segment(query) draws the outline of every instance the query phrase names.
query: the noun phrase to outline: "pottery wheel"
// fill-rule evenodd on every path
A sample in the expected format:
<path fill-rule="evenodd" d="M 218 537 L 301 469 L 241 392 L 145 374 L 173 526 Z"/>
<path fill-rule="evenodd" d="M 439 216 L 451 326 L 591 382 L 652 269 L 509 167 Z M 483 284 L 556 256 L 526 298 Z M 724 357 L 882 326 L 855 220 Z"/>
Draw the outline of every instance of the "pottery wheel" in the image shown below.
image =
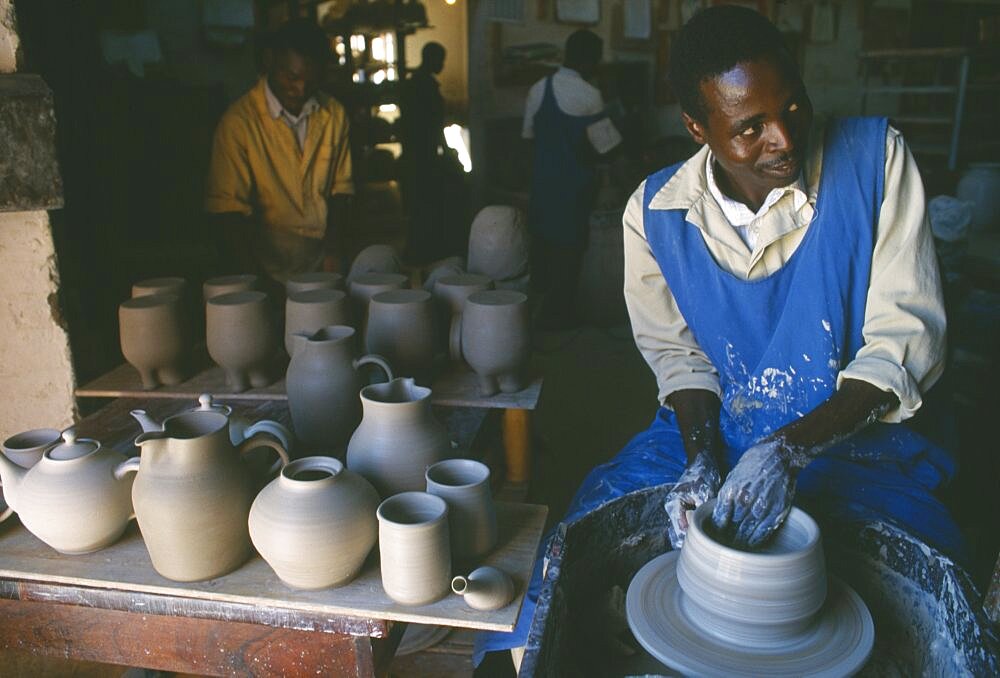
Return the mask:
<path fill-rule="evenodd" d="M 626 600 L 627 619 L 634 636 L 647 651 L 663 663 L 686 674 L 713 676 L 754 675 L 783 676 L 848 676 L 859 670 L 868 659 L 874 640 L 874 626 L 869 610 L 855 591 L 835 577 L 829 577 L 827 598 L 811 627 L 785 644 L 747 646 L 727 642 L 702 630 L 685 613 L 680 599 L 683 593 L 677 581 L 676 568 L 679 552 L 671 551 L 650 561 L 635 575 L 629 587 Z"/>
<path fill-rule="evenodd" d="M 397 648 L 395 656 L 403 656 L 421 651 L 439 643 L 451 632 L 452 628 L 444 626 L 409 623 Z"/>

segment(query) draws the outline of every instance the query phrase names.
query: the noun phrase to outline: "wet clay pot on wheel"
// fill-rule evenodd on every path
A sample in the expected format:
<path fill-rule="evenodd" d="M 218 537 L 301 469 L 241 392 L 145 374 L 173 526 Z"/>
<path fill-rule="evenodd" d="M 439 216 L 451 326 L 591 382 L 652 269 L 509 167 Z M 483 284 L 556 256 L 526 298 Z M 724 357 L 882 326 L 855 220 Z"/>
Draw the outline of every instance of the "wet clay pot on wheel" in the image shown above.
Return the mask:
<path fill-rule="evenodd" d="M 180 298 L 172 293 L 137 297 L 124 301 L 119 307 L 120 343 L 124 359 L 139 372 L 143 388 L 147 390 L 155 389 L 162 384 L 175 385 L 184 381 L 188 333 Z"/>
<path fill-rule="evenodd" d="M 437 326 L 431 294 L 423 290 L 400 289 L 378 293 L 370 300 L 365 338 L 366 351 L 384 356 L 394 366 L 397 372 L 423 380 L 430 375 L 433 367 L 437 334 Z"/>
<path fill-rule="evenodd" d="M 378 508 L 380 564 L 383 589 L 388 596 L 398 603 L 406 605 L 421 605 L 431 603 L 445 596 L 449 591 L 451 571 L 447 505 L 442 499 L 422 492 L 405 492 L 386 499 Z"/>
<path fill-rule="evenodd" d="M 519 292 L 504 290 L 475 292 L 467 298 L 462 318 L 460 336 L 453 341 L 453 348 L 460 348 L 461 354 L 479 378 L 480 391 L 483 396 L 494 395 L 498 390 L 507 393 L 521 391 L 525 385 L 525 377 L 530 354 L 530 332 L 527 296 Z"/>
<path fill-rule="evenodd" d="M 279 476 L 260 492 L 254 501 L 249 514 L 249 531 L 253 545 L 282 581 L 295 588 L 314 589 L 343 585 L 355 577 L 376 542 L 378 531 L 376 512 L 380 500 L 374 488 L 360 476 L 346 469 L 341 461 L 327 457 L 306 457 L 286 465 Z"/>
<path fill-rule="evenodd" d="M 340 290 L 328 289 L 317 289 L 290 293 L 286 299 L 285 314 L 285 331 L 284 340 L 287 353 L 291 357 L 293 349 L 291 336 L 296 333 L 312 334 L 322 328 L 333 325 L 356 326 L 346 293 Z"/>
<path fill-rule="evenodd" d="M 203 291 L 203 297 L 205 302 L 217 296 L 238 292 L 256 290 L 257 286 L 258 278 L 255 274 L 240 274 L 236 275 L 223 276 L 212 278 L 204 282 L 202 287 Z"/>
<path fill-rule="evenodd" d="M 213 297 L 206 303 L 206 336 L 209 355 L 225 372 L 228 385 L 235 392 L 242 392 L 251 387 L 259 388 L 268 385 L 272 380 L 269 369 L 276 347 L 275 332 L 270 318 L 267 295 L 262 292 L 250 291 L 226 294 Z"/>
<path fill-rule="evenodd" d="M 292 357 L 286 375 L 286 388 L 289 408 L 297 437 L 310 448 L 327 453 L 341 449 L 361 420 L 359 393 L 363 385 L 357 370 L 368 363 L 380 367 L 389 381 L 393 378 L 391 368 L 381 356 L 368 355 L 355 359 L 355 329 L 345 326 L 327 326 L 311 334 L 299 333 L 292 335 Z"/>
<path fill-rule="evenodd" d="M 343 290 L 345 285 L 344 276 L 339 273 L 331 272 L 318 271 L 297 274 L 290 277 L 285 281 L 285 285 L 286 295 L 313 290 L 326 289 L 334 289 Z"/>
<path fill-rule="evenodd" d="M 131 293 L 132 298 L 161 294 L 173 294 L 184 300 L 186 292 L 186 282 L 184 278 L 180 277 L 162 277 L 142 280 L 132 284 Z"/>
<path fill-rule="evenodd" d="M 433 295 L 443 309 L 444 322 L 443 326 L 448 333 L 447 337 L 450 357 L 455 361 L 462 361 L 460 345 L 452 346 L 453 342 L 460 342 L 461 318 L 467 298 L 472 294 L 476 292 L 492 289 L 493 283 L 488 277 L 475 274 L 445 275 L 434 283 Z"/>
<path fill-rule="evenodd" d="M 446 429 L 433 415 L 430 404 L 431 389 L 417 386 L 412 378 L 397 378 L 387 383 L 368 386 L 361 390 L 363 413 L 362 421 L 350 439 L 347 452 L 347 466 L 370 481 L 383 498 L 405 491 L 422 491 L 425 486 L 425 472 L 427 467 L 451 456 L 451 443 Z"/>

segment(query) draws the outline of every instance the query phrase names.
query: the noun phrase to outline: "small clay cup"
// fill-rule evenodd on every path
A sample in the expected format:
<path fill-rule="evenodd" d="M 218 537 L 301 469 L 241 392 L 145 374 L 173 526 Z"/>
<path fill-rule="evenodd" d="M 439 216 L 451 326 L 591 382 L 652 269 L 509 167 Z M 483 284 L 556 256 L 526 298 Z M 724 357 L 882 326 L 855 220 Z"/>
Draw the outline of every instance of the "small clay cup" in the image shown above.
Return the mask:
<path fill-rule="evenodd" d="M 291 336 L 296 333 L 312 334 L 324 327 L 338 325 L 354 327 L 355 323 L 346 293 L 335 289 L 314 289 L 290 293 L 286 299 L 285 316 L 284 345 L 290 357 L 293 349 Z"/>
<path fill-rule="evenodd" d="M 423 492 L 402 492 L 383 501 L 377 509 L 382 584 L 386 594 L 395 601 L 404 605 L 421 605 L 431 603 L 442 598 L 450 591 L 451 567 L 447 504 L 443 499 Z"/>
<path fill-rule="evenodd" d="M 59 430 L 47 428 L 41 428 L 18 433 L 4 440 L 0 447 L 5 456 L 20 467 L 27 469 L 38 463 L 46 449 L 62 441 L 62 435 Z"/>
<path fill-rule="evenodd" d="M 527 295 L 520 292 L 505 290 L 490 290 L 473 293 L 467 298 L 462 315 L 461 330 L 452 340 L 453 351 L 460 349 L 461 355 L 479 378 L 480 392 L 483 396 L 494 395 L 498 390 L 507 393 L 520 391 L 525 387 L 527 366 L 530 358 L 530 331 Z"/>
<path fill-rule="evenodd" d="M 448 459 L 430 466 L 425 473 L 427 493 L 443 498 L 448 503 L 451 547 L 454 558 L 461 562 L 475 561 L 484 557 L 497 545 L 497 524 L 495 508 L 490 487 L 490 470 L 484 463 L 467 459 Z"/>
<path fill-rule="evenodd" d="M 433 366 L 437 334 L 437 324 L 431 294 L 423 290 L 400 289 L 377 293 L 369 303 L 367 330 L 365 336 L 366 351 L 383 356 L 400 374 L 412 376 L 421 379 L 429 376 Z"/>
<path fill-rule="evenodd" d="M 139 371 L 143 388 L 147 390 L 155 389 L 162 384 L 174 385 L 184 381 L 185 374 L 186 353 L 188 349 L 188 330 L 180 298 L 172 293 L 136 297 L 125 301 L 119 307 L 120 345 L 125 360 Z"/>
<path fill-rule="evenodd" d="M 209 355 L 225 371 L 228 385 L 235 392 L 242 392 L 251 387 L 258 388 L 266 386 L 273 381 L 268 368 L 277 348 L 274 328 L 272 324 L 267 295 L 258 291 L 242 291 L 212 297 L 206 304 L 206 336 Z"/>
<path fill-rule="evenodd" d="M 161 277 L 142 280 L 132 284 L 131 293 L 132 298 L 160 294 L 174 294 L 184 300 L 186 291 L 186 282 L 184 278 L 180 277 Z"/>
<path fill-rule="evenodd" d="M 212 278 L 203 282 L 203 296 L 205 303 L 216 296 L 237 292 L 246 291 L 252 291 L 257 289 L 258 277 L 253 274 L 239 274 Z"/>
<path fill-rule="evenodd" d="M 297 274 L 288 278 L 285 283 L 286 294 L 290 296 L 295 293 L 323 289 L 336 289 L 340 290 L 344 289 L 344 276 L 338 273 L 318 271 Z"/>
<path fill-rule="evenodd" d="M 462 362 L 460 341 L 461 319 L 466 300 L 472 293 L 492 289 L 494 283 L 488 277 L 476 274 L 445 275 L 436 281 L 433 290 L 433 295 L 441 307 L 444 320 L 443 327 L 448 329 L 448 338 L 449 354 L 452 360 Z"/>

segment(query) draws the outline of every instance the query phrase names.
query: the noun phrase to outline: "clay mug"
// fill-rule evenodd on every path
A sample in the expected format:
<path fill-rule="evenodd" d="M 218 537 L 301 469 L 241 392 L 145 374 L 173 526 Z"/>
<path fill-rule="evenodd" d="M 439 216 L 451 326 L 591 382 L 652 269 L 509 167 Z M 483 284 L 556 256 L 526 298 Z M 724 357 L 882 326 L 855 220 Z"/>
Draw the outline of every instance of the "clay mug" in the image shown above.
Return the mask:
<path fill-rule="evenodd" d="M 206 304 L 206 333 L 208 353 L 217 364 L 224 369 L 229 387 L 235 392 L 242 392 L 251 387 L 260 388 L 268 385 L 273 380 L 268 370 L 276 349 L 275 332 L 269 311 L 267 294 L 257 291 L 244 291 L 214 296 Z"/>
<path fill-rule="evenodd" d="M 489 566 L 483 566 L 473 571 L 467 576 L 457 576 L 452 579 L 451 588 L 454 593 L 463 596 L 464 601 L 473 609 L 488 611 L 500 609 L 509 604 L 513 598 L 515 590 L 514 583 L 507 573 L 497 568 Z"/>
<path fill-rule="evenodd" d="M 131 294 L 133 298 L 142 296 L 146 296 L 160 294 L 174 294 L 184 300 L 186 292 L 186 282 L 184 278 L 180 277 L 161 277 L 138 281 L 132 285 Z"/>
<path fill-rule="evenodd" d="M 443 327 L 447 328 L 448 334 L 448 346 L 451 359 L 458 362 L 462 361 L 460 337 L 461 327 L 461 318 L 467 298 L 475 292 L 492 289 L 493 285 L 492 280 L 485 276 L 474 274 L 461 274 L 441 277 L 435 282 L 433 293 L 443 310 L 444 317 L 446 321 Z"/>
<path fill-rule="evenodd" d="M 286 295 L 312 290 L 327 289 L 336 289 L 340 290 L 344 289 L 345 284 L 343 274 L 332 272 L 319 271 L 302 273 L 290 276 L 285 282 Z"/>
<path fill-rule="evenodd" d="M 400 373 L 426 380 L 432 371 L 438 334 L 434 307 L 431 294 L 423 290 L 401 289 L 381 292 L 373 296 L 369 304 L 367 329 L 364 335 L 366 351 L 384 356 Z"/>
<path fill-rule="evenodd" d="M 356 576 L 376 542 L 378 533 L 376 511 L 380 500 L 374 488 L 360 476 L 346 469 L 340 460 L 319 456 L 299 459 L 283 467 L 280 475 L 262 490 L 253 502 L 249 516 L 249 532 L 253 545 L 282 581 L 295 588 L 315 589 L 344 585 Z"/>
<path fill-rule="evenodd" d="M 317 289 L 290 293 L 286 299 L 284 341 L 286 350 L 289 356 L 293 354 L 292 335 L 296 333 L 313 333 L 321 328 L 333 325 L 342 325 L 354 327 L 356 323 L 352 315 L 349 301 L 345 292 L 333 289 Z"/>
<path fill-rule="evenodd" d="M 126 461 L 115 470 L 117 478 L 136 471 L 132 493 L 136 517 L 154 568 L 161 576 L 178 581 L 198 581 L 217 577 L 236 569 L 250 554 L 248 516 L 257 486 L 243 457 L 250 451 L 265 446 L 274 450 L 279 457 L 272 468 L 272 473 L 288 462 L 287 452 L 278 441 L 265 432 L 257 433 L 236 446 L 232 445 L 228 417 L 220 411 L 193 410 L 165 418 L 161 430 L 141 433 L 134 442 L 141 448 L 141 456 Z"/>
<path fill-rule="evenodd" d="M 42 428 L 21 432 L 6 439 L 0 446 L 4 455 L 18 466 L 27 469 L 38 463 L 46 449 L 62 441 L 62 435 L 59 430 L 48 428 Z"/>
<path fill-rule="evenodd" d="M 448 503 L 451 546 L 456 561 L 466 562 L 484 558 L 497 544 L 497 525 L 495 508 L 490 488 L 490 470 L 484 463 L 467 459 L 448 459 L 428 467 L 426 474 L 426 492 L 442 498 Z"/>
<path fill-rule="evenodd" d="M 371 385 L 360 390 L 363 414 L 361 423 L 351 436 L 347 450 L 347 466 L 370 481 L 383 498 L 405 491 L 422 491 L 425 487 L 425 472 L 428 466 L 452 456 L 450 438 L 445 428 L 434 416 L 430 405 L 431 389 L 414 384 L 413 378 L 396 378 L 387 383 Z"/>
<path fill-rule="evenodd" d="M 238 275 L 219 276 L 205 281 L 202 286 L 203 292 L 203 298 L 205 302 L 217 296 L 237 292 L 257 290 L 258 277 L 253 274 L 236 274 Z"/>
<path fill-rule="evenodd" d="M 286 375 L 286 388 L 290 413 L 296 434 L 303 443 L 312 448 L 331 452 L 341 447 L 349 438 L 361 420 L 361 403 L 358 395 L 363 385 L 358 369 L 366 365 L 374 365 L 380 368 L 389 382 L 394 378 L 388 363 L 379 355 L 368 355 L 355 359 L 355 329 L 345 326 L 333 325 L 321 328 L 312 333 L 297 333 L 292 335 L 292 356 Z"/>
<path fill-rule="evenodd" d="M 173 385 L 183 382 L 185 374 L 186 353 L 188 349 L 188 328 L 180 298 L 173 294 L 158 294 L 131 298 L 119 305 L 120 347 L 125 360 L 139 371 L 143 389 L 148 390 L 155 389 L 162 384 Z"/>
<path fill-rule="evenodd" d="M 363 338 L 367 324 L 369 302 L 375 294 L 386 291 L 406 288 L 409 279 L 404 275 L 395 273 L 365 273 L 348 280 L 348 292 L 355 309 L 356 316 L 359 320 L 359 328 Z"/>
<path fill-rule="evenodd" d="M 421 605 L 431 603 L 445 596 L 449 592 L 451 569 L 447 504 L 441 498 L 421 492 L 404 492 L 384 500 L 377 509 L 381 574 L 383 589 L 392 600 L 405 605 Z"/>
<path fill-rule="evenodd" d="M 530 355 L 530 338 L 529 315 L 526 295 L 520 292 L 505 290 L 492 290 L 473 293 L 467 298 L 462 316 L 461 329 L 458 337 L 453 339 L 453 347 L 460 348 L 462 356 L 479 378 L 480 393 L 484 396 L 494 395 L 498 390 L 507 393 L 516 392 L 525 388 L 525 376 Z"/>
<path fill-rule="evenodd" d="M 13 511 L 17 512 L 24 527 L 45 543 L 61 553 L 76 554 L 93 552 L 114 543 L 124 531 L 133 514 L 131 497 L 132 479 L 116 478 L 115 468 L 127 459 L 124 454 L 103 446 L 96 440 L 77 437 L 71 428 L 62 434 L 62 442 L 47 446 L 40 460 L 29 469 L 23 468 L 0 454 L 0 470 L 6 502 Z"/>

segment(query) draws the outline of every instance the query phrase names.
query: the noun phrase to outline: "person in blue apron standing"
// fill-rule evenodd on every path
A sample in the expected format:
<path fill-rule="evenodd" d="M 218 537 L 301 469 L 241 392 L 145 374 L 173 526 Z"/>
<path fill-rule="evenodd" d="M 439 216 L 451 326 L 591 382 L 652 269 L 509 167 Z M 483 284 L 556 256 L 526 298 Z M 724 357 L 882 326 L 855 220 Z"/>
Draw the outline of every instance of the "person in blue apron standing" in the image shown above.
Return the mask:
<path fill-rule="evenodd" d="M 661 406 L 649 428 L 633 438 L 619 454 L 587 475 L 564 520 L 572 522 L 618 496 L 656 484 L 675 482 L 665 501 L 672 547 L 681 548 L 688 526 L 684 513 L 714 498 L 713 521 L 738 546 L 752 548 L 764 542 L 782 523 L 794 502 L 823 523 L 878 520 L 893 523 L 963 565 L 968 555 L 959 529 L 934 493 L 955 474 L 953 456 L 904 425 L 922 405 L 922 395 L 940 376 L 944 366 L 945 317 L 939 276 L 920 175 L 901 135 L 882 118 L 833 119 L 814 129 L 812 106 L 793 59 L 776 28 L 755 10 L 723 5 L 699 12 L 681 29 L 673 46 L 669 74 L 688 132 L 702 147 L 691 159 L 651 174 L 631 196 L 624 215 L 625 295 L 636 343 L 657 378 Z M 515 647 L 526 639 L 541 578 L 539 565 L 515 633 L 483 638 L 479 649 Z"/>
<path fill-rule="evenodd" d="M 574 325 L 575 294 L 583 255 L 587 246 L 590 213 L 597 190 L 595 163 L 600 156 L 610 153 L 621 142 L 621 136 L 606 115 L 600 91 L 586 81 L 595 75 L 602 56 L 602 40 L 590 30 L 580 29 L 570 35 L 565 46 L 564 65 L 555 73 L 535 83 L 529 92 L 526 103 L 522 136 L 533 142 L 533 168 L 528 216 L 529 228 L 533 238 L 531 275 L 534 289 L 543 296 L 538 321 L 544 329 L 563 329 Z"/>

